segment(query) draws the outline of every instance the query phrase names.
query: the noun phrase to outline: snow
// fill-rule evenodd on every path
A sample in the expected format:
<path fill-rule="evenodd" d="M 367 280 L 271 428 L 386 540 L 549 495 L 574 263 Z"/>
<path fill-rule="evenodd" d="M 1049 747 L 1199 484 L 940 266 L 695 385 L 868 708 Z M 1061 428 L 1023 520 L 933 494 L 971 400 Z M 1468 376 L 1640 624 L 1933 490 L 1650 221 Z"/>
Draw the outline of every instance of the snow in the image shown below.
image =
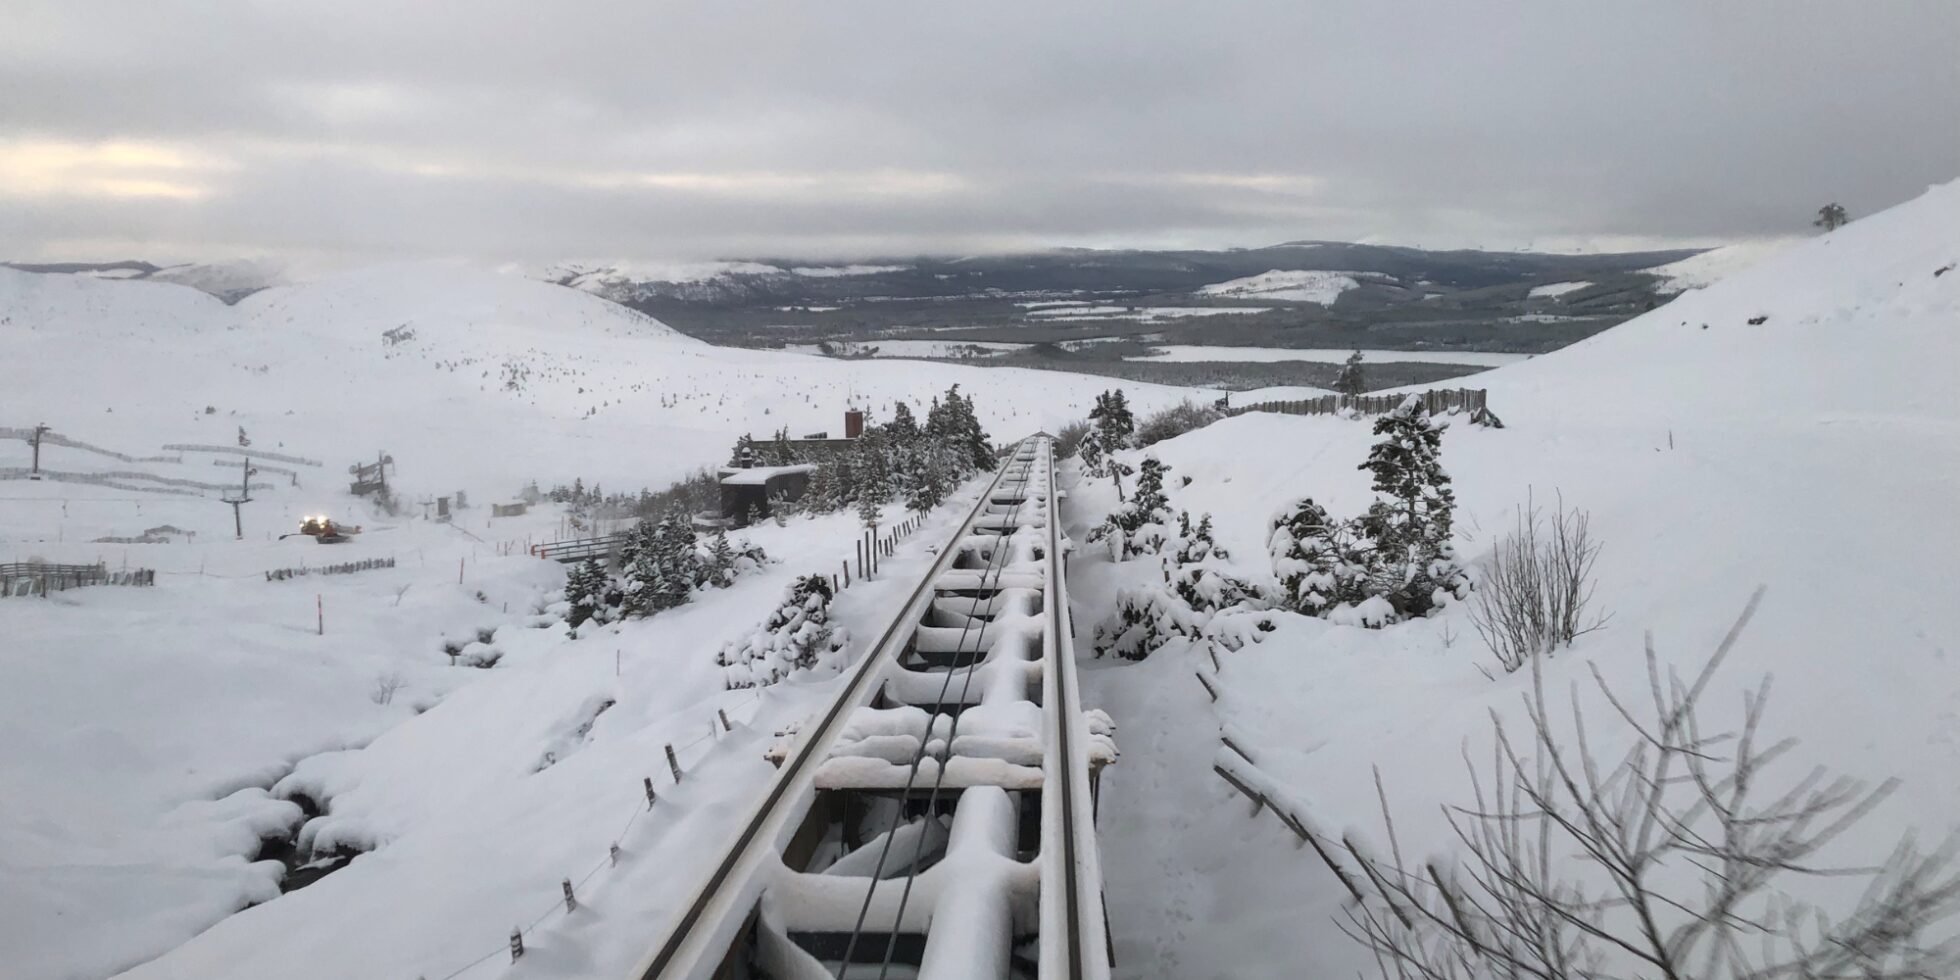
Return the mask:
<path fill-rule="evenodd" d="M 1572 347 L 1480 375 L 1505 430 L 1452 424 L 1441 459 L 1454 478 L 1463 557 L 1483 559 L 1527 500 L 1586 509 L 1600 542 L 1597 601 L 1613 620 L 1544 663 L 1560 714 L 1568 690 L 1578 692 L 1598 754 L 1616 759 L 1627 735 L 1590 686 L 1593 666 L 1620 692 L 1645 699 L 1644 633 L 1651 630 L 1664 663 L 1689 672 L 1702 664 L 1759 584 L 1768 587 L 1763 605 L 1706 697 L 1709 726 L 1735 727 L 1745 692 L 1768 673 L 1776 679 L 1763 736 L 1801 740 L 1763 790 L 1780 793 L 1816 764 L 1871 782 L 1898 775 L 1902 789 L 1820 859 L 1830 865 L 1880 861 L 1906 830 L 1940 841 L 1960 823 L 1960 673 L 1954 661 L 1960 614 L 1944 586 L 1960 573 L 1951 487 L 1960 485 L 1960 397 L 1950 379 L 1960 355 L 1960 275 L 1934 271 L 1960 261 L 1960 183 L 1806 243 Z M 1179 642 L 1136 664 L 1085 661 L 1085 699 L 1124 724 L 1123 762 L 1103 774 L 1100 830 L 1120 977 L 1242 976 L 1284 967 L 1303 976 L 1373 975 L 1370 955 L 1337 930 L 1344 890 L 1271 811 L 1258 813 L 1213 771 L 1222 728 L 1253 758 L 1250 767 L 1314 826 L 1381 838 L 1376 766 L 1410 858 L 1457 850 L 1438 807 L 1472 798 L 1461 753 L 1488 760 L 1492 711 L 1516 729 L 1530 676 L 1497 673 L 1460 605 L 1431 618 L 1376 631 L 1283 613 L 1239 650 L 1219 649 L 1215 704 L 1191 673 L 1212 670 L 1204 651 Z M 1170 467 L 1170 505 L 1212 514 L 1235 573 L 1263 579 L 1265 522 L 1290 499 L 1307 493 L 1338 516 L 1358 513 L 1371 498 L 1367 474 L 1356 469 L 1373 439 L 1365 423 L 1249 413 L 1150 447 Z M 1117 564 L 1086 550 L 1071 565 L 1071 587 L 1081 649 L 1118 589 L 1160 579 L 1154 561 Z M 1077 534 L 1117 503 L 1106 480 L 1072 486 L 1066 524 Z M 1857 879 L 1824 879 L 1802 895 L 1842 905 L 1864 885 Z"/>
<path fill-rule="evenodd" d="M 1125 358 L 1133 361 L 1146 360 L 1180 362 L 1262 362 L 1305 361 L 1325 363 L 1343 363 L 1353 353 L 1352 349 L 1309 349 L 1221 346 L 1170 345 L 1157 348 L 1152 354 Z M 1440 350 L 1383 350 L 1363 349 L 1364 363 L 1444 363 L 1494 367 L 1526 360 L 1532 356 L 1528 354 Z"/>
<path fill-rule="evenodd" d="M 748 486 L 763 485 L 773 478 L 779 476 L 814 472 L 817 468 L 815 464 L 793 464 L 778 466 L 763 466 L 743 468 L 722 468 L 720 482 L 725 485 L 744 485 Z"/>
<path fill-rule="evenodd" d="M 1118 384 L 1144 404 L 1171 405 L 1192 390 L 1018 369 L 1002 371 L 933 363 L 894 373 L 885 366 L 780 352 L 712 347 L 608 301 L 547 283 L 444 266 L 405 266 L 360 271 L 257 292 L 232 307 L 195 290 L 161 283 L 110 281 L 0 269 L 0 385 L 26 411 L 64 435 L 142 456 L 173 442 L 232 444 L 241 425 L 259 448 L 299 453 L 329 464 L 307 487 L 314 493 L 336 484 L 339 469 L 385 450 L 396 458 L 403 487 L 416 494 L 509 495 L 529 479 L 569 482 L 575 476 L 620 489 L 658 487 L 700 465 L 721 462 L 737 434 L 788 427 L 792 433 L 835 430 L 852 401 L 883 417 L 900 398 L 919 408 L 955 382 L 977 395 L 982 423 L 1000 438 L 1057 427 L 1087 411 L 1096 393 Z M 27 463 L 24 443 L 0 442 L 0 469 Z M 209 459 L 160 475 L 212 479 Z M 623 445 L 659 445 L 653 454 L 605 451 Z M 68 457 L 43 459 L 52 468 L 68 467 Z"/>
<path fill-rule="evenodd" d="M 1534 287 L 1528 291 L 1527 297 L 1531 299 L 1554 299 L 1569 293 L 1583 289 L 1593 285 L 1588 281 L 1571 281 L 1546 284 Z"/>
<path fill-rule="evenodd" d="M 1804 240 L 1796 238 L 1774 238 L 1720 246 L 1679 261 L 1643 270 L 1664 279 L 1664 292 L 1678 292 L 1706 287 L 1779 254 Z"/>
<path fill-rule="evenodd" d="M 1205 286 L 1197 291 L 1202 295 L 1240 297 L 1332 305 L 1343 292 L 1360 286 L 1357 276 L 1366 277 L 1368 273 L 1359 273 L 1318 270 L 1276 270 Z"/>
<path fill-rule="evenodd" d="M 899 398 L 916 408 L 958 382 L 997 439 L 1062 425 L 1115 385 L 1140 406 L 1163 407 L 1203 391 L 1032 371 L 921 363 L 906 368 L 710 346 L 580 290 L 445 265 L 367 269 L 256 293 L 231 306 L 185 285 L 0 271 L 0 387 L 14 428 L 45 421 L 62 435 L 131 459 L 48 442 L 41 466 L 93 482 L 25 481 L 31 450 L 19 437 L 0 438 L 0 561 L 40 558 L 157 569 L 154 589 L 95 587 L 0 605 L 0 908 L 9 977 L 101 977 L 150 960 L 134 976 L 442 976 L 493 950 L 555 903 L 561 878 L 581 879 L 619 838 L 625 870 L 580 884 L 592 915 L 540 925 L 538 968 L 577 945 L 623 976 L 646 935 L 622 922 L 659 921 L 679 902 L 671 883 L 698 873 L 736 813 L 773 772 L 761 756 L 772 733 L 824 699 L 827 677 L 794 677 L 763 692 L 725 692 L 715 652 L 768 617 L 792 575 L 836 571 L 859 535 L 852 517 L 836 515 L 744 531 L 780 562 L 677 610 L 569 640 L 552 607 L 565 567 L 523 556 L 527 544 L 613 529 L 571 526 L 555 506 L 490 520 L 481 505 L 511 499 L 525 483 L 585 482 L 630 492 L 724 460 L 738 434 L 837 429 L 849 404 L 886 419 Z M 304 838 L 378 848 L 303 890 L 276 897 L 277 866 L 249 863 L 261 832 L 295 828 L 292 790 L 329 806 Z M 955 499 L 832 606 L 832 622 L 875 638 L 961 502 Z M 257 452 L 321 461 L 263 466 L 234 542 L 231 510 L 216 497 L 131 490 L 169 479 L 232 485 L 241 427 Z M 347 494 L 347 466 L 385 452 L 406 512 L 392 517 Z M 366 527 L 344 545 L 278 537 L 317 512 Z M 266 571 L 390 557 L 397 567 L 273 582 Z M 464 490 L 475 505 L 447 525 L 425 518 L 425 503 Z M 658 777 L 661 808 L 620 837 L 648 776 Z M 166 523 L 188 531 L 169 544 L 99 544 Z M 673 788 L 662 755 L 668 742 L 679 749 L 689 782 Z M 729 713 L 736 732 L 708 738 L 717 708 Z M 371 693 L 392 674 L 403 684 L 387 705 Z"/>
<path fill-rule="evenodd" d="M 1093 306 L 1065 306 L 1055 305 L 1029 310 L 1025 313 L 1026 318 L 1052 322 L 1119 320 L 1150 322 L 1159 320 L 1242 314 L 1253 314 L 1265 312 L 1271 307 L 1249 306 L 1187 306 L 1131 307 L 1107 305 Z"/>
<path fill-rule="evenodd" d="M 797 275 L 808 277 L 827 278 L 872 275 L 907 271 L 913 267 L 904 265 L 886 265 L 851 264 L 840 266 L 806 266 L 792 267 L 789 271 Z"/>

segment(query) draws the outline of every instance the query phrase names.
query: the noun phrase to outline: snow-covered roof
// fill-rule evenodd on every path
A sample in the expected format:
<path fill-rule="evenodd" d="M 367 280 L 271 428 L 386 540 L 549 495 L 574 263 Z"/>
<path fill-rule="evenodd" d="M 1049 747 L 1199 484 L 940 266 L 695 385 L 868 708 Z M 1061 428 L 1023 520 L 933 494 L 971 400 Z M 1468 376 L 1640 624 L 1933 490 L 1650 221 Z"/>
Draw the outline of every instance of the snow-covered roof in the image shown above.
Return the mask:
<path fill-rule="evenodd" d="M 760 485 L 765 484 L 774 477 L 791 474 L 814 472 L 818 467 L 814 464 L 794 464 L 782 466 L 758 467 L 745 468 L 725 467 L 721 470 L 721 483 L 725 485 Z"/>

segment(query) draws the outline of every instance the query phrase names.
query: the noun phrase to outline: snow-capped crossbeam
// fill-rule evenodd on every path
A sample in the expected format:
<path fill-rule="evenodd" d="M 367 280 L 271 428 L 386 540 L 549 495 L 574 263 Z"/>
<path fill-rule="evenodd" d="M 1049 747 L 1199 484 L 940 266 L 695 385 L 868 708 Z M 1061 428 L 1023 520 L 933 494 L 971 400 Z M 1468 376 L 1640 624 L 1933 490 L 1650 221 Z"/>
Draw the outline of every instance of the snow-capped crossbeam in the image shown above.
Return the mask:
<path fill-rule="evenodd" d="M 1082 710 L 1067 619 L 1066 539 L 1058 526 L 1052 440 L 1044 435 L 1024 439 L 975 501 L 882 639 L 856 663 L 836 701 L 824 712 L 779 735 L 765 753 L 779 770 L 769 792 L 733 831 L 725 856 L 632 976 L 642 980 L 715 977 L 736 963 L 777 978 L 815 978 L 869 970 L 943 980 L 1024 975 L 1030 959 L 1040 979 L 1104 980 L 1109 972 L 1092 804 L 1094 782 L 1117 755 L 1109 716 Z"/>

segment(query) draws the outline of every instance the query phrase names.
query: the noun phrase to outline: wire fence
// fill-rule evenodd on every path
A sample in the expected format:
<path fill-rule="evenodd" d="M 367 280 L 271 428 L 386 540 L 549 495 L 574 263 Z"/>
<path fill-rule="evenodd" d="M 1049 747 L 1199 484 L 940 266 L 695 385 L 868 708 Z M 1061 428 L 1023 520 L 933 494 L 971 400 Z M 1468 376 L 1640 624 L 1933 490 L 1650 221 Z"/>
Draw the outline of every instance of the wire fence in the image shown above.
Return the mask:
<path fill-rule="evenodd" d="M 570 915 L 579 909 L 579 894 L 602 871 L 619 866 L 627 857 L 622 845 L 642 818 L 659 810 L 655 776 L 642 776 L 644 803 L 637 803 L 606 846 L 602 856 L 577 877 L 567 876 L 562 880 L 559 893 L 541 904 L 541 911 L 527 922 L 514 925 L 508 938 L 477 957 L 443 974 L 420 973 L 417 980 L 453 980 L 502 955 L 508 955 L 513 963 L 526 953 L 525 939 L 555 917 Z M 714 746 L 733 733 L 735 725 L 751 726 L 762 714 L 765 689 L 750 689 L 746 696 L 718 709 L 706 719 L 708 731 L 688 742 L 663 746 L 673 787 L 681 784 L 684 776 L 712 758 Z M 753 704 L 746 719 L 731 719 L 730 714 Z M 694 749 L 711 742 L 709 749 L 688 760 Z"/>

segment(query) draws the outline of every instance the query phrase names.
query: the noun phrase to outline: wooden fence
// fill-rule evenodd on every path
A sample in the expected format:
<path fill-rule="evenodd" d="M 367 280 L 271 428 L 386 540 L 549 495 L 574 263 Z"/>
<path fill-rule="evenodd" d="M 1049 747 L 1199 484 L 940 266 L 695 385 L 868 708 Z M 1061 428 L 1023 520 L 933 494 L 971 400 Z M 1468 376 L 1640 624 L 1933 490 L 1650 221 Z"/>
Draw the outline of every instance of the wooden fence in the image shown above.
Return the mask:
<path fill-rule="evenodd" d="M 147 569 L 131 569 L 111 571 L 102 563 L 91 565 L 17 562 L 0 564 L 0 596 L 46 595 L 52 592 L 93 585 L 154 586 L 155 571 Z"/>
<path fill-rule="evenodd" d="M 324 575 L 345 574 L 381 568 L 394 568 L 397 561 L 392 557 L 363 560 L 329 565 L 269 570 L 265 574 L 266 581 L 279 581 L 311 575 Z"/>
<path fill-rule="evenodd" d="M 1285 401 L 1272 401 L 1240 406 L 1227 406 L 1223 410 L 1229 417 L 1256 411 L 1298 415 L 1337 415 L 1352 412 L 1363 415 L 1385 414 L 1400 406 L 1410 395 L 1404 394 L 1369 395 L 1353 396 L 1329 394 L 1317 398 Z M 1449 412 L 1465 412 L 1475 416 L 1489 416 L 1486 389 L 1434 389 L 1417 393 L 1431 415 Z"/>

